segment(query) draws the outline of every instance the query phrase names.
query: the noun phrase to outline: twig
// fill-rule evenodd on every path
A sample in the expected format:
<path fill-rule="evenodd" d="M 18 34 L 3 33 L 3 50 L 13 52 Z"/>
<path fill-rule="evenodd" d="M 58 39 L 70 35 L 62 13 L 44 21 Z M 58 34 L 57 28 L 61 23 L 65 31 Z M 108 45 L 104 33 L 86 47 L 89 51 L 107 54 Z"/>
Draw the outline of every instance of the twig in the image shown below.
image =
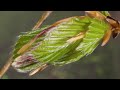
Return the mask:
<path fill-rule="evenodd" d="M 12 55 L 7 62 L 2 68 L 0 71 L 0 77 L 1 79 L 3 75 L 4 75 L 11 65 L 13 60 L 12 57 Z"/>
<path fill-rule="evenodd" d="M 34 70 L 29 73 L 29 76 L 32 76 L 38 72 L 40 72 L 44 70 L 44 69 L 48 67 L 48 65 L 46 64 L 43 65 Z"/>
<path fill-rule="evenodd" d="M 45 14 L 44 12 L 42 16 L 34 27 L 33 30 L 34 30 L 38 29 L 47 18 L 52 12 L 53 11 L 46 11 Z"/>

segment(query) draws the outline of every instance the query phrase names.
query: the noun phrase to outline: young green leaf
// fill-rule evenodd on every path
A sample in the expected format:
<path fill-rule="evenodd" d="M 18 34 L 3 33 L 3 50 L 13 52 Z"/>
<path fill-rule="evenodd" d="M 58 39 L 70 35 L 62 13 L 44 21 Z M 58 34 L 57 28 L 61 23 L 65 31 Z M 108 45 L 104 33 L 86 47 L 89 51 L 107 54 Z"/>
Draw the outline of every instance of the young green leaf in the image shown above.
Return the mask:
<path fill-rule="evenodd" d="M 14 46 L 13 55 L 13 59 L 14 59 L 19 56 L 17 53 L 23 45 L 27 44 L 27 43 L 39 33 L 43 30 L 49 27 L 50 26 L 46 26 L 42 28 L 37 30 L 26 32 L 25 32 L 18 36 L 18 39 L 15 45 Z M 42 37 L 40 38 L 36 41 L 37 42 L 32 45 L 34 47 L 36 43 L 37 43 L 43 39 L 45 37 Z"/>
<path fill-rule="evenodd" d="M 20 72 L 28 72 L 37 68 L 40 67 L 45 64 L 58 65 L 62 65 L 74 62 L 87 55 L 91 54 L 100 43 L 106 32 L 109 28 L 109 24 L 104 21 L 100 20 L 94 18 L 94 19 L 87 16 L 83 16 L 85 17 L 73 17 L 67 21 L 61 23 L 52 28 L 47 32 L 43 35 L 37 39 L 37 41 L 33 43 L 33 44 L 27 51 L 22 54 L 18 55 L 17 53 L 20 48 L 27 43 L 39 33 L 43 30 L 45 30 L 47 27 L 43 29 L 37 29 L 39 30 L 29 32 L 23 35 L 20 35 L 18 40 L 15 46 L 13 53 L 14 59 L 15 59 L 12 65 Z"/>
<path fill-rule="evenodd" d="M 102 14 L 106 16 L 111 16 L 109 12 L 107 11 L 101 11 Z"/>
<path fill-rule="evenodd" d="M 54 61 L 54 65 L 62 65 L 74 62 L 78 60 L 80 60 L 80 58 L 81 58 L 88 55 L 92 53 L 100 43 L 100 42 L 104 36 L 106 32 L 109 28 L 109 24 L 108 24 L 103 21 L 95 19 L 91 19 L 90 24 L 86 27 L 88 27 L 88 29 L 86 33 L 84 38 L 83 38 L 81 42 L 79 41 L 75 42 L 77 43 L 80 42 L 78 46 L 76 47 L 78 48 L 73 48 L 75 49 L 71 51 L 65 55 L 55 62 Z"/>

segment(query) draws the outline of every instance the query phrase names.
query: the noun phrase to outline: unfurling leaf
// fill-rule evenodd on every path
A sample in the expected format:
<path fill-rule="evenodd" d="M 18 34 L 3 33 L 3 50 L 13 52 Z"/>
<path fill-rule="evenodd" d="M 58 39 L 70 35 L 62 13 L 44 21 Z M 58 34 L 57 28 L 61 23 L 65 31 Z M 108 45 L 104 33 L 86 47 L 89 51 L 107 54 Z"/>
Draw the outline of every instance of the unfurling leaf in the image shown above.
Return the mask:
<path fill-rule="evenodd" d="M 13 53 L 14 63 L 13 61 L 12 66 L 20 72 L 29 72 L 36 69 L 36 68 L 41 67 L 45 64 L 56 65 L 63 65 L 77 61 L 81 58 L 88 55 L 92 53 L 100 43 L 100 42 L 103 38 L 106 32 L 109 28 L 109 24 L 106 22 L 102 20 L 100 20 L 96 18 L 91 18 L 87 16 L 82 16 L 80 17 L 72 17 L 68 20 L 60 23 L 53 27 L 48 31 L 40 37 L 33 43 L 31 47 L 27 48 L 29 49 L 23 53 L 17 54 L 17 53 L 22 47 L 22 46 L 26 44 L 38 34 L 46 29 L 51 26 L 40 29 L 28 32 L 27 32 L 24 34 L 19 36 L 17 43 L 15 45 Z M 103 14 L 106 15 L 106 14 L 107 13 Z"/>

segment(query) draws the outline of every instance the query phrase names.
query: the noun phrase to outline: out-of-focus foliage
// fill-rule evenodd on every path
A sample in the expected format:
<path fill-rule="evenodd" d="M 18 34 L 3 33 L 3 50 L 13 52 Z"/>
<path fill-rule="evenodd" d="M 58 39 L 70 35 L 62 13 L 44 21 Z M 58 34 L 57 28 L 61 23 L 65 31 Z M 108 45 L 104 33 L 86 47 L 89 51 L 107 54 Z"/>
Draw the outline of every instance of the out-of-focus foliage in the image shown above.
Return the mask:
<path fill-rule="evenodd" d="M 13 68 L 10 68 L 10 69 L 7 74 L 7 77 L 8 75 L 11 80 L 11 78 L 30 79 L 35 78 L 33 79 L 42 78 L 48 78 L 46 79 L 53 78 L 73 78 L 77 79 L 77 78 L 81 79 L 86 78 L 90 79 L 93 78 L 120 78 L 120 63 L 119 56 L 120 50 L 119 44 L 120 46 L 119 40 L 120 42 L 120 37 L 114 40 L 113 41 L 112 37 L 108 44 L 104 47 L 100 47 L 100 46 L 90 55 L 81 59 L 81 60 L 71 64 L 66 65 L 61 67 L 57 66 L 56 67 L 52 66 L 49 67 L 45 70 L 40 73 L 37 74 L 32 77 L 30 77 L 26 74 L 17 73 Z M 17 39 L 17 37 L 21 32 L 30 31 L 37 21 L 42 13 L 43 12 L 30 12 L 24 11 L 20 12 L 5 12 L 1 11 L 0 14 L 0 67 L 2 67 L 8 58 L 9 56 L 10 51 L 12 51 L 12 47 Z M 44 24 L 45 25 L 49 25 L 57 21 L 58 20 L 71 16 L 79 16 L 84 15 L 84 13 L 80 11 L 63 11 L 59 12 L 55 11 L 47 20 Z M 119 20 L 120 16 L 120 11 L 112 11 L 110 12 L 112 16 Z"/>

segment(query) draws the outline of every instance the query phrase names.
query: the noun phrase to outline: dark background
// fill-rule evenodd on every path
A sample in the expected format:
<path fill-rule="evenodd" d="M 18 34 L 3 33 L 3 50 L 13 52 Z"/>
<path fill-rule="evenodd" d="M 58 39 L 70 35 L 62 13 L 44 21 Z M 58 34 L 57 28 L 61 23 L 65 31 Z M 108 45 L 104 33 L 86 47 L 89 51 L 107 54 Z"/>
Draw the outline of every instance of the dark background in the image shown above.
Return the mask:
<path fill-rule="evenodd" d="M 22 74 L 17 72 L 11 67 L 4 77 L 4 78 L 15 79 L 120 79 L 120 36 L 118 36 L 118 38 L 114 40 L 113 41 L 112 37 L 108 44 L 104 47 L 99 46 L 92 54 L 86 57 L 85 57 L 78 61 L 74 63 L 69 64 L 61 67 L 57 66 L 51 66 L 49 67 L 45 70 L 40 73 L 38 73 L 35 75 L 31 77 L 28 76 L 28 74 Z M 32 27 L 36 24 L 37 20 L 39 19 L 43 12 L 44 11 L 0 11 L 0 68 L 3 66 L 9 57 L 9 55 L 12 49 L 13 44 L 14 44 L 17 39 L 17 37 L 21 32 L 30 31 Z M 54 11 L 46 21 L 44 24 L 44 25 L 51 24 L 55 22 L 60 19 L 72 16 L 77 16 L 75 15 L 81 16 L 79 15 L 84 15 L 84 12 L 82 11 Z M 120 11 L 110 11 L 111 15 L 116 19 L 120 20 Z"/>

